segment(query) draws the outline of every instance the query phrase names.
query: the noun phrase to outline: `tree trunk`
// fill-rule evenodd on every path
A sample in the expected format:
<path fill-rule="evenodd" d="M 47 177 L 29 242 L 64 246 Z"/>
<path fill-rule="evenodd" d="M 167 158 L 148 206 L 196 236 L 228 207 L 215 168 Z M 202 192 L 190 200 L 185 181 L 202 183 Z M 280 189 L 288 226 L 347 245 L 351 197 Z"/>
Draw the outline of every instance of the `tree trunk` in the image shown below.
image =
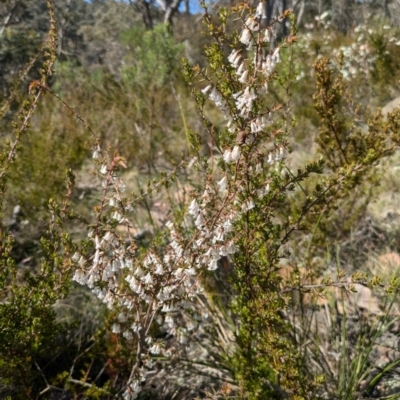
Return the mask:
<path fill-rule="evenodd" d="M 297 22 L 296 20 L 297 26 L 300 26 L 302 18 L 304 14 L 305 6 L 305 0 L 301 0 L 300 8 L 298 13 L 297 16 Z"/>
<path fill-rule="evenodd" d="M 6 16 L 3 24 L 0 28 L 0 35 L 1 37 L 5 29 L 8 25 L 9 24 L 13 14 L 19 5 L 20 3 L 20 1 L 16 1 L 14 5 L 12 7 L 10 11 Z"/>
<path fill-rule="evenodd" d="M 172 26 L 172 18 L 175 13 L 178 9 L 181 2 L 181 0 L 173 0 L 167 7 L 165 12 L 164 19 L 164 23 L 169 26 Z"/>

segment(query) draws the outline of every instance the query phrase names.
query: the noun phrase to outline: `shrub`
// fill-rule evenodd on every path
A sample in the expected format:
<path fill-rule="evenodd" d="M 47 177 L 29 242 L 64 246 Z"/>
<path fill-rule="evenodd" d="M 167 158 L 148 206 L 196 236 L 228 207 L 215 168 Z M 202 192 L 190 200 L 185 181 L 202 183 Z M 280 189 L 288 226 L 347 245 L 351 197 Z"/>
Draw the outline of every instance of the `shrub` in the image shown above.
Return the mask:
<path fill-rule="evenodd" d="M 307 253 L 318 254 L 318 247 L 329 237 L 341 238 L 364 210 L 367 202 L 366 183 L 374 179 L 374 166 L 398 147 L 400 114 L 396 111 L 385 120 L 379 112 L 367 119 L 368 130 L 354 128 L 353 103 L 340 70 L 341 62 L 336 65 L 321 56 L 314 63 L 316 84 L 314 99 L 319 132 L 313 140 L 318 150 L 310 162 L 291 168 L 292 145 L 296 124 L 291 111 L 291 89 L 296 79 L 293 48 L 297 34 L 293 15 L 288 10 L 265 26 L 266 4 L 260 3 L 255 10 L 244 3 L 230 9 L 220 8 L 217 24 L 205 6 L 204 24 L 214 43 L 204 48 L 209 68 L 192 67 L 183 59 L 184 74 L 211 142 L 212 153 L 206 156 L 201 152 L 202 134 L 185 128 L 191 154 L 157 181 L 151 182 L 135 197 L 127 195 L 121 172 L 127 168 L 126 159 L 116 151 L 110 154 L 90 128 L 96 179 L 101 183 L 102 195 L 93 212 L 93 220 L 86 223 L 88 239 L 75 243 L 67 232 L 66 221 L 75 217 L 69 209 L 74 175 L 70 174 L 63 205 L 50 201 L 51 221 L 49 231 L 41 240 L 43 258 L 39 268 L 19 281 L 15 261 L 10 257 L 11 237 L 4 233 L 1 284 L 6 297 L 0 308 L 0 330 L 6 339 L 0 351 L 11 362 L 10 379 L 19 371 L 30 379 L 21 382 L 25 392 L 29 397 L 50 390 L 85 392 L 85 396 L 137 398 L 142 391 L 144 383 L 159 364 L 172 371 L 174 365 L 190 357 L 191 346 L 201 342 L 218 353 L 214 367 L 223 369 L 237 384 L 221 389 L 247 399 L 285 398 L 304 399 L 316 397 L 323 378 L 306 366 L 307 354 L 302 338 L 288 320 L 285 310 L 292 305 L 293 294 L 311 290 L 315 287 L 302 280 L 297 264 L 287 283 L 282 282 L 283 261 L 299 243 L 308 243 Z M 69 277 L 87 288 L 110 309 L 110 340 L 117 343 L 113 362 L 106 363 L 102 371 L 109 367 L 107 382 L 87 381 L 89 374 L 80 372 L 80 380 L 73 376 L 76 358 L 70 371 L 62 371 L 50 382 L 42 377 L 46 387 L 36 389 L 31 367 L 53 341 L 48 341 L 61 326 L 56 321 L 52 305 L 69 291 Z M 2 159 L 1 184 L 5 187 L 4 177 L 15 156 L 21 133 L 25 131 L 41 94 L 45 91 L 67 107 L 67 111 L 88 125 L 72 108 L 45 86 L 54 59 L 54 34 L 52 30 L 49 61 L 45 64 L 42 80 L 31 83 L 32 100 L 23 114 L 25 122 L 17 132 L 17 142 L 8 145 Z M 149 66 L 159 67 L 156 54 L 147 47 L 137 51 L 143 58 L 133 68 L 124 70 L 124 80 L 142 91 L 159 91 L 173 67 L 167 64 L 158 69 L 157 80 L 150 79 Z M 337 283 L 328 280 L 317 287 L 338 286 L 351 290 L 355 283 L 372 286 L 380 284 L 379 278 L 358 273 L 345 281 L 339 272 Z M 162 40 L 159 31 L 144 34 L 144 40 L 170 62 L 171 50 L 178 51 L 168 39 Z M 151 239 L 142 241 L 141 224 L 136 212 L 139 207 L 145 208 L 152 226 Z M 222 126 L 213 125 L 208 118 L 206 104 L 209 100 L 226 121 Z M 280 23 L 289 23 L 292 32 L 279 42 L 272 41 Z M 162 209 L 157 216 L 150 208 L 151 200 L 157 200 Z M 229 31 L 224 28 L 235 20 L 241 24 L 240 30 Z M 224 352 L 218 342 L 229 343 L 232 337 L 234 343 Z M 343 218 L 350 222 L 337 233 L 336 228 Z M 400 282 L 393 280 L 387 289 L 397 291 Z M 341 393 L 347 393 L 355 388 L 341 386 Z M 16 314 L 11 324 L 5 313 Z M 310 275 L 317 273 L 309 262 Z M 361 194 L 366 200 L 358 204 Z M 0 372 L 2 379 L 9 377 Z"/>

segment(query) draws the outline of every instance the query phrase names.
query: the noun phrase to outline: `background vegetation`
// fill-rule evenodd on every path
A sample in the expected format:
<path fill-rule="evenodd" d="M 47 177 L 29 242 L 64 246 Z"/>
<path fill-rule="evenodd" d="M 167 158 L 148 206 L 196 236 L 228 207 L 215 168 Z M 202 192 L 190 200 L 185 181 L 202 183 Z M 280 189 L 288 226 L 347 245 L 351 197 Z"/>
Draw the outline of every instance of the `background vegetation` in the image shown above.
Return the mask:
<path fill-rule="evenodd" d="M 136 254 L 163 249 L 168 241 L 164 226 L 170 218 L 187 225 L 185 216 L 191 195 L 217 183 L 220 149 L 236 140 L 218 109 L 199 94 L 205 79 L 216 80 L 227 94 L 230 90 L 221 71 L 222 59 L 230 54 L 229 43 L 239 44 L 233 29 L 240 28 L 240 21 L 220 11 L 238 4 L 210 3 L 205 20 L 199 3 L 168 1 L 34 1 L 14 0 L 0 3 L 0 79 L 1 129 L 0 188 L 2 212 L 0 242 L 0 398 L 101 399 L 122 398 L 132 380 L 132 365 L 137 365 L 137 342 L 119 332 L 128 319 L 120 308 L 108 309 L 89 289 L 76 283 L 74 254 L 90 259 L 96 250 L 89 232 L 99 225 L 128 238 L 125 244 Z M 285 398 L 327 398 L 331 399 L 394 398 L 400 397 L 398 302 L 400 252 L 398 153 L 400 113 L 393 110 L 400 92 L 400 3 L 394 0 L 346 1 L 277 0 L 266 3 L 266 25 L 271 27 L 271 49 L 286 43 L 274 76 L 268 84 L 271 128 L 280 145 L 290 151 L 286 166 L 271 181 L 271 190 L 293 182 L 296 189 L 279 197 L 272 216 L 261 213 L 250 222 L 269 233 L 252 237 L 253 245 L 266 248 L 254 273 L 256 300 L 250 304 L 242 254 L 221 258 L 218 270 L 202 274 L 205 294 L 196 298 L 197 335 L 183 335 L 180 327 L 172 333 L 156 323 L 148 325 L 154 341 L 177 356 L 154 352 L 144 359 L 149 372 L 138 396 L 142 399 L 242 398 L 247 399 Z M 103 158 L 113 163 L 124 183 L 133 209 L 132 225 L 127 227 L 101 213 L 105 197 L 101 175 L 93 172 L 101 167 Z M 325 200 L 308 212 L 307 200 L 329 187 Z M 289 240 L 279 239 L 296 219 L 300 221 Z M 294 16 L 275 19 L 291 7 Z M 247 225 L 237 224 L 237 232 L 244 232 Z M 223 41 L 218 51 L 212 43 Z M 303 175 L 295 170 L 310 167 Z M 246 238 L 242 249 L 250 248 Z"/>

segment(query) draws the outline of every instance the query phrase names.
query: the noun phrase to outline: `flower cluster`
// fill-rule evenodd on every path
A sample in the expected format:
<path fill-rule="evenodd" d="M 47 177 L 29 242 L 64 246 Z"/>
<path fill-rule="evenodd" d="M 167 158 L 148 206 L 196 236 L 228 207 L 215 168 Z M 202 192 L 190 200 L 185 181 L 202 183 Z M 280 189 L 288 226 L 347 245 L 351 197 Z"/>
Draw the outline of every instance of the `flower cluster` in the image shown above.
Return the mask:
<path fill-rule="evenodd" d="M 376 51 L 372 43 L 377 41 L 379 37 L 383 38 L 387 47 L 395 45 L 399 47 L 400 41 L 397 34 L 390 26 L 386 25 L 379 27 L 374 27 L 369 24 L 365 24 L 357 25 L 352 33 L 354 39 L 350 45 L 337 45 L 338 39 L 334 32 L 329 30 L 330 22 L 328 17 L 330 13 L 324 13 L 315 19 L 326 30 L 320 43 L 320 54 L 334 55 L 333 60 L 341 59 L 341 71 L 344 78 L 348 81 L 352 81 L 357 78 L 365 79 L 370 77 L 374 70 L 378 58 L 383 56 L 379 53 L 382 49 Z M 316 32 L 308 32 L 299 43 L 300 47 L 305 51 L 309 52 L 313 47 L 311 44 L 315 42 Z M 307 75 L 307 71 L 300 70 L 298 79 L 302 79 Z M 307 26 L 310 30 L 316 27 L 312 24 Z"/>
<path fill-rule="evenodd" d="M 97 145 L 92 156 L 99 164 L 98 176 L 102 181 L 101 185 L 104 189 L 102 208 L 99 213 L 97 226 L 88 232 L 88 237 L 93 241 L 94 253 L 88 256 L 78 250 L 71 259 L 77 264 L 73 279 L 81 285 L 86 285 L 111 310 L 119 310 L 117 320 L 111 327 L 112 333 L 121 334 L 128 342 L 136 337 L 139 342 L 145 342 L 147 350 L 142 348 L 138 356 L 144 361 L 142 366 L 136 368 L 126 388 L 124 399 L 136 399 L 147 372 L 152 366 L 150 354 L 168 354 L 160 342 L 153 343 L 148 333 L 151 324 L 155 321 L 169 334 L 179 337 L 179 343 L 186 344 L 186 332 L 192 331 L 200 323 L 192 318 L 187 318 L 188 328 L 181 327 L 176 321 L 178 313 L 193 307 L 194 297 L 203 292 L 198 276 L 201 263 L 186 240 L 182 237 L 171 222 L 166 222 L 166 227 L 169 231 L 170 239 L 160 254 L 156 249 L 150 250 L 143 256 L 139 256 L 134 237 L 130 233 L 133 223 L 129 215 L 133 209 L 132 204 L 123 195 L 126 186 L 116 173 L 118 157 L 108 163 Z M 125 234 L 115 226 L 125 226 Z M 227 247 L 223 254 L 228 254 L 232 249 Z M 108 223 L 104 224 L 103 215 L 107 217 Z M 192 241 L 192 246 L 198 242 Z"/>
<path fill-rule="evenodd" d="M 273 164 L 283 162 L 287 152 L 285 142 L 276 143 L 277 134 L 273 136 L 268 131 L 272 126 L 273 109 L 263 106 L 273 72 L 280 59 L 280 47 L 267 51 L 272 32 L 271 25 L 262 32 L 260 22 L 265 16 L 265 4 L 260 2 L 254 13 L 243 19 L 244 27 L 239 41 L 247 46 L 247 57 L 241 48 L 234 48 L 227 59 L 237 78 L 235 85 L 241 89 L 229 95 L 210 79 L 210 84 L 201 91 L 220 109 L 227 121 L 228 132 L 239 134 L 244 132 L 240 140 L 224 149 L 214 182 L 208 179 L 199 195 L 193 197 L 187 208 L 189 218 L 184 218 L 183 225 L 170 221 L 160 228 L 164 232 L 162 245 L 152 246 L 144 253 L 139 251 L 132 231 L 133 221 L 130 215 L 133 209 L 133 202 L 124 197 L 125 185 L 117 173 L 119 165 L 125 166 L 122 158 L 117 155 L 109 161 L 98 144 L 94 147 L 93 158 L 98 165 L 98 175 L 105 193 L 97 212 L 97 223 L 87 234 L 93 242 L 93 254 L 77 251 L 73 258 L 77 268 L 72 279 L 86 286 L 118 316 L 110 329 L 115 334 L 121 334 L 128 342 L 136 339 L 139 344 L 135 363 L 124 393 L 124 399 L 135 399 L 152 365 L 152 356 L 161 354 L 165 356 L 174 354 L 161 340 L 154 341 L 148 332 L 155 322 L 168 334 L 174 336 L 180 346 L 189 346 L 189 338 L 204 331 L 206 318 L 195 304 L 203 292 L 202 277 L 206 271 L 216 271 L 222 258 L 231 258 L 238 250 L 235 232 L 235 226 L 244 216 L 257 208 L 257 202 L 263 200 L 271 191 L 269 171 L 274 172 Z M 246 181 L 250 175 L 255 177 L 254 182 Z"/>
<path fill-rule="evenodd" d="M 264 3 L 260 3 L 261 7 L 259 6 L 254 17 L 248 17 L 241 35 L 240 40 L 242 43 L 248 45 L 248 49 L 254 52 L 252 59 L 244 59 L 242 53 L 243 49 L 233 49 L 227 59 L 230 65 L 234 68 L 240 84 L 242 84 L 243 89 L 233 94 L 232 99 L 236 107 L 236 111 L 231 115 L 227 100 L 218 89 L 216 85 L 210 84 L 201 91 L 205 95 L 209 94 L 209 98 L 223 113 L 228 120 L 228 127 L 231 132 L 235 131 L 240 120 L 244 118 L 247 119 L 251 116 L 254 102 L 261 96 L 265 95 L 268 91 L 268 82 L 277 64 L 281 61 L 280 56 L 281 47 L 277 47 L 271 52 L 265 52 L 265 46 L 269 41 L 272 34 L 271 27 L 266 28 L 263 34 L 260 30 L 260 20 L 265 15 L 263 11 Z M 262 130 L 266 122 L 266 116 L 257 119 L 252 122 L 252 130 Z M 260 84 L 256 80 L 259 75 L 262 79 Z"/>

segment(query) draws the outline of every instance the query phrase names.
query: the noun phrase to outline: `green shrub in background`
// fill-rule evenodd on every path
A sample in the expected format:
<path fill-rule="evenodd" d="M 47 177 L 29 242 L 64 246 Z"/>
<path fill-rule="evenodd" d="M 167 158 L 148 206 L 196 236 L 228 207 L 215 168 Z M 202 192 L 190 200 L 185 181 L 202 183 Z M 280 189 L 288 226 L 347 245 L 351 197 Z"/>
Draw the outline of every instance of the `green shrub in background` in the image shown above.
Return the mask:
<path fill-rule="evenodd" d="M 148 164 L 150 169 L 158 154 L 165 152 L 165 158 L 171 157 L 175 151 L 171 150 L 176 146 L 180 146 L 180 139 L 185 132 L 181 129 L 184 122 L 179 111 L 181 106 L 177 97 L 181 91 L 180 85 L 181 77 L 179 69 L 179 61 L 184 47 L 175 43 L 166 25 L 158 25 L 153 30 L 133 29 L 123 33 L 122 40 L 129 49 L 124 60 L 125 64 L 121 70 L 123 85 L 129 88 L 128 100 L 134 108 L 137 134 L 139 138 L 139 146 L 144 146 L 146 153 L 142 155 Z M 122 148 L 130 145 L 130 137 L 121 138 Z M 136 151 L 132 147 L 132 152 Z"/>
<path fill-rule="evenodd" d="M 52 306 L 57 299 L 66 294 L 69 286 L 69 278 L 68 267 L 63 257 L 58 254 L 62 247 L 68 254 L 70 243 L 67 236 L 62 237 L 59 228 L 61 218 L 65 217 L 66 208 L 62 211 L 58 207 L 54 202 L 50 206 L 55 219 L 41 239 L 42 257 L 39 268 L 35 273 L 21 272 L 12 256 L 13 238 L 1 227 L 1 293 L 0 316 L 1 353 L 0 374 L 1 384 L 4 395 L 10 394 L 15 398 L 28 398 L 34 393 L 38 393 L 41 385 L 37 379 L 37 374 L 34 369 L 35 359 L 43 355 L 51 347 L 58 332 L 58 328 L 55 322 L 55 314 Z M 21 138 L 26 132 L 34 111 L 43 92 L 39 87 L 37 92 L 30 97 L 23 106 L 20 112 L 20 120 L 15 129 L 15 137 L 4 145 L 2 150 L 0 176 L 2 207 L 4 203 L 4 195 L 9 172 L 20 145 Z M 49 12 L 51 24 L 46 56 L 46 61 L 43 63 L 40 84 L 44 86 L 52 72 L 52 68 L 55 60 L 55 23 L 52 8 L 49 2 Z"/>
<path fill-rule="evenodd" d="M 45 98 L 38 107 L 37 114 L 44 115 L 43 108 L 51 108 L 53 113 L 52 118 L 40 118 L 32 121 L 30 127 L 21 139 L 21 149 L 16 158 L 16 162 L 11 168 L 9 177 L 14 184 L 6 194 L 6 202 L 12 206 L 20 205 L 22 216 L 34 225 L 43 218 L 47 205 L 48 199 L 58 197 L 65 189 L 65 174 L 68 169 L 78 170 L 88 155 L 85 145 L 88 136 L 76 127 L 76 122 L 73 117 L 65 116 L 60 119 L 60 106 L 53 98 Z M 46 181 L 46 185 L 41 184 Z M 28 231 L 31 228 L 27 226 Z"/>

